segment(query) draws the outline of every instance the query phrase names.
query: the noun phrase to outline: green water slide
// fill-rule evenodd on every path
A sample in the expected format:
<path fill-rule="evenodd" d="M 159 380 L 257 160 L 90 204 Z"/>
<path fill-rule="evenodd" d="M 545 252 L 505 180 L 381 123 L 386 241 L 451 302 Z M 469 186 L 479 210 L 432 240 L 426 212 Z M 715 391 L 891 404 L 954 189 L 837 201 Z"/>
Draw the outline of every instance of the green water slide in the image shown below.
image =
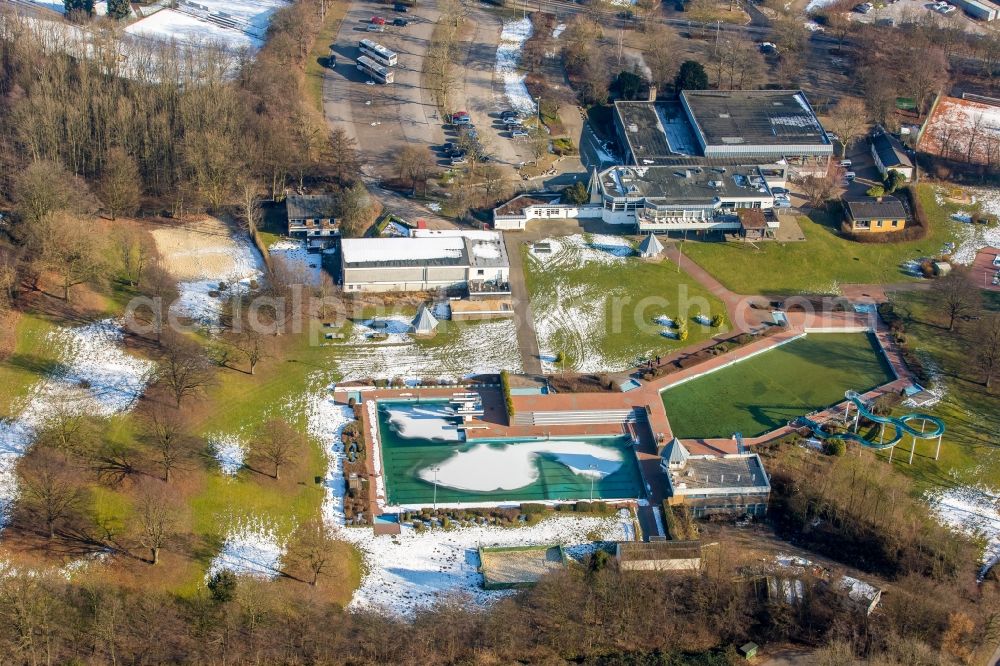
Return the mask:
<path fill-rule="evenodd" d="M 918 413 L 905 414 L 899 417 L 880 416 L 870 411 L 866 403 L 856 391 L 850 390 L 845 392 L 845 396 L 857 409 L 854 427 L 857 428 L 858 420 L 862 417 L 880 425 L 880 433 L 884 434 L 886 424 L 893 426 L 894 434 L 886 441 L 880 436 L 879 441 L 874 441 L 853 432 L 833 433 L 826 430 L 823 425 L 805 416 L 797 419 L 792 425 L 809 427 L 818 438 L 851 441 L 875 450 L 883 450 L 892 448 L 899 444 L 905 435 L 910 435 L 915 446 L 916 439 L 938 439 L 938 445 L 946 429 L 943 420 L 928 414 Z M 918 422 L 922 425 L 919 429 L 909 424 Z M 911 447 L 911 463 L 913 449 Z"/>

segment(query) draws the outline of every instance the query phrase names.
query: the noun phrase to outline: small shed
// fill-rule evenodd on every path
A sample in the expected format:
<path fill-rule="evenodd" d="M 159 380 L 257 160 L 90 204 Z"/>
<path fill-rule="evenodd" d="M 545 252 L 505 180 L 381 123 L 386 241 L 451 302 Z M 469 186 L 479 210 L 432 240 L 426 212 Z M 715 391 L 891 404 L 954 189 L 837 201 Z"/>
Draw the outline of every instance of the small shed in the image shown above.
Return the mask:
<path fill-rule="evenodd" d="M 748 642 L 741 646 L 738 651 L 742 657 L 747 660 L 753 659 L 757 654 L 759 647 L 755 642 Z"/>
<path fill-rule="evenodd" d="M 638 249 L 640 257 L 645 258 L 654 258 L 659 256 L 663 252 L 664 248 L 662 244 L 651 231 L 642 241 Z"/>
<path fill-rule="evenodd" d="M 417 314 L 412 323 L 415 335 L 424 336 L 429 336 L 434 334 L 438 325 L 438 321 L 426 306 L 422 304 Z"/>

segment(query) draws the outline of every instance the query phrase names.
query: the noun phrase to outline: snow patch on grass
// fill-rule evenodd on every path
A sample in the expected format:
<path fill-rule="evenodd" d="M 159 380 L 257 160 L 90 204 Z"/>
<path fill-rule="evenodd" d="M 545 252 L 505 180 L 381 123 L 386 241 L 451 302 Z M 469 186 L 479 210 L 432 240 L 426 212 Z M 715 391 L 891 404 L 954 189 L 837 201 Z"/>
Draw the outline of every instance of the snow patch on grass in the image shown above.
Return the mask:
<path fill-rule="evenodd" d="M 320 441 L 327 457 L 327 469 L 324 481 L 326 492 L 322 510 L 325 521 L 330 525 L 343 526 L 345 522 L 344 505 L 345 486 L 344 473 L 345 450 L 341 438 L 344 427 L 355 419 L 353 409 L 346 405 L 336 403 L 325 389 L 307 394 L 305 401 L 305 411 L 307 419 L 307 430 L 310 435 Z"/>
<path fill-rule="evenodd" d="M 210 434 L 207 439 L 214 456 L 218 462 L 221 473 L 230 476 L 234 476 L 243 468 L 247 451 L 247 444 L 236 434 Z"/>
<path fill-rule="evenodd" d="M 236 521 L 229 531 L 218 554 L 212 561 L 206 575 L 206 579 L 223 570 L 228 570 L 238 575 L 272 578 L 280 574 L 281 561 L 285 554 L 285 541 L 279 534 L 276 526 L 261 518 L 244 518 Z"/>
<path fill-rule="evenodd" d="M 1000 562 L 1000 493 L 980 486 L 960 486 L 952 488 L 927 492 L 927 499 L 935 516 L 939 522 L 965 534 L 985 539 L 980 578 L 993 566 Z"/>
<path fill-rule="evenodd" d="M 19 415 L 14 419 L 0 422 L 0 529 L 5 524 L 11 505 L 19 495 L 15 469 L 17 461 L 32 443 L 38 430 L 59 412 L 87 413 L 106 417 L 130 410 L 152 377 L 155 367 L 152 362 L 129 355 L 120 349 L 125 333 L 118 322 L 108 319 L 77 328 L 60 328 L 50 334 L 48 343 L 59 350 L 59 363 L 53 373 L 35 385 L 26 399 Z"/>
<path fill-rule="evenodd" d="M 318 286 L 322 284 L 324 273 L 320 254 L 312 254 L 308 252 L 305 241 L 290 239 L 282 239 L 268 246 L 268 251 L 273 261 L 285 267 L 286 271 L 303 284 L 311 286 Z"/>
<path fill-rule="evenodd" d="M 581 558 L 593 550 L 592 535 L 608 541 L 626 540 L 631 532 L 631 517 L 627 516 L 600 517 L 552 517 L 533 526 L 510 528 L 483 526 L 419 532 L 405 526 L 400 536 L 374 535 L 372 528 L 352 528 L 341 531 L 341 536 L 361 550 L 368 570 L 348 608 L 379 611 L 405 617 L 448 596 L 462 595 L 478 606 L 506 597 L 510 592 L 485 591 L 481 587 L 481 575 L 477 572 L 478 560 L 477 549 L 481 546 L 514 546 L 534 544 L 563 544 L 570 556 Z"/>
<path fill-rule="evenodd" d="M 615 264 L 634 254 L 634 250 L 624 237 L 600 234 L 586 236 L 577 234 L 563 237 L 546 239 L 530 245 L 529 252 L 531 257 L 547 268 L 555 268 L 573 266 L 589 263 Z M 540 251 L 539 244 L 543 247 L 547 244 L 551 252 Z"/>
<path fill-rule="evenodd" d="M 518 20 L 504 22 L 496 55 L 495 71 L 497 75 L 504 83 L 505 93 L 512 108 L 517 111 L 528 114 L 534 114 L 537 108 L 535 102 L 528 91 L 525 82 L 525 75 L 519 71 L 521 55 L 525 42 L 531 37 L 533 30 L 531 20 L 526 17 Z"/>

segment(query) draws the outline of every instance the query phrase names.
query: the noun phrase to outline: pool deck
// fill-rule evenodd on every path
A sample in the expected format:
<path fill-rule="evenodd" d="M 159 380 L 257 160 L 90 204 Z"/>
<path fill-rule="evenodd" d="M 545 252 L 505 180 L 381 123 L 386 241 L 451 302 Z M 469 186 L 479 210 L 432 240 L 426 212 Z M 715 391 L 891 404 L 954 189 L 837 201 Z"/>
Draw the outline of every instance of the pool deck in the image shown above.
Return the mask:
<path fill-rule="evenodd" d="M 646 411 L 649 428 L 640 425 L 634 429 L 638 439 L 636 454 L 652 505 L 658 505 L 665 495 L 666 479 L 660 470 L 659 448 L 673 436 L 660 393 L 669 387 L 768 350 L 808 333 L 873 331 L 896 379 L 863 395 L 867 400 L 888 392 L 899 392 L 914 381 L 886 325 L 877 315 L 852 312 L 830 312 L 819 315 L 799 312 L 788 312 L 788 327 L 783 330 L 723 355 L 711 358 L 691 367 L 678 370 L 626 393 L 558 393 L 539 395 L 513 396 L 515 412 L 591 412 L 639 408 Z M 609 436 L 626 434 L 627 428 L 619 423 L 596 423 L 565 425 L 508 425 L 502 394 L 498 387 L 443 388 L 364 389 L 360 390 L 362 401 L 413 399 L 446 399 L 460 391 L 475 391 L 481 395 L 485 413 L 467 424 L 467 439 L 500 438 L 537 438 L 571 436 Z M 738 453 L 737 442 L 732 438 L 684 439 L 683 443 L 693 455 Z M 751 447 L 785 436 L 794 430 L 787 425 L 758 437 L 745 439 L 744 444 Z M 367 409 L 361 409 L 362 429 L 370 451 L 372 426 Z M 373 456 L 366 456 L 370 488 L 378 488 Z M 819 419 L 843 413 L 845 401 L 816 414 Z M 346 402 L 347 391 L 358 391 L 358 387 L 342 388 L 335 389 L 335 398 Z M 385 496 L 372 498 L 373 515 L 380 513 L 379 505 L 386 506 Z"/>

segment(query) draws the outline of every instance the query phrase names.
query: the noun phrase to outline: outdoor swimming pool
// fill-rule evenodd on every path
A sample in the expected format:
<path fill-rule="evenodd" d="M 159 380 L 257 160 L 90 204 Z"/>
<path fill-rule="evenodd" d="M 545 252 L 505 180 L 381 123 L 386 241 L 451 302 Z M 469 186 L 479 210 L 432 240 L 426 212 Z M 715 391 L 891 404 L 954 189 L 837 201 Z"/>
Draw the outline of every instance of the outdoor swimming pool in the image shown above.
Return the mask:
<path fill-rule="evenodd" d="M 474 504 L 479 503 L 635 498 L 642 493 L 642 481 L 630 440 L 626 437 L 584 437 L 513 440 L 464 440 L 447 414 L 446 402 L 379 402 L 378 421 L 383 471 L 388 503 L 395 506 L 428 506 L 436 500 L 440 504 Z"/>
<path fill-rule="evenodd" d="M 730 437 L 737 431 L 747 437 L 755 437 L 787 424 L 792 419 L 842 401 L 846 390 L 851 389 L 864 393 L 895 378 L 874 337 L 868 333 L 812 333 L 762 353 L 664 390 L 661 395 L 673 434 L 680 438 L 709 438 Z"/>

